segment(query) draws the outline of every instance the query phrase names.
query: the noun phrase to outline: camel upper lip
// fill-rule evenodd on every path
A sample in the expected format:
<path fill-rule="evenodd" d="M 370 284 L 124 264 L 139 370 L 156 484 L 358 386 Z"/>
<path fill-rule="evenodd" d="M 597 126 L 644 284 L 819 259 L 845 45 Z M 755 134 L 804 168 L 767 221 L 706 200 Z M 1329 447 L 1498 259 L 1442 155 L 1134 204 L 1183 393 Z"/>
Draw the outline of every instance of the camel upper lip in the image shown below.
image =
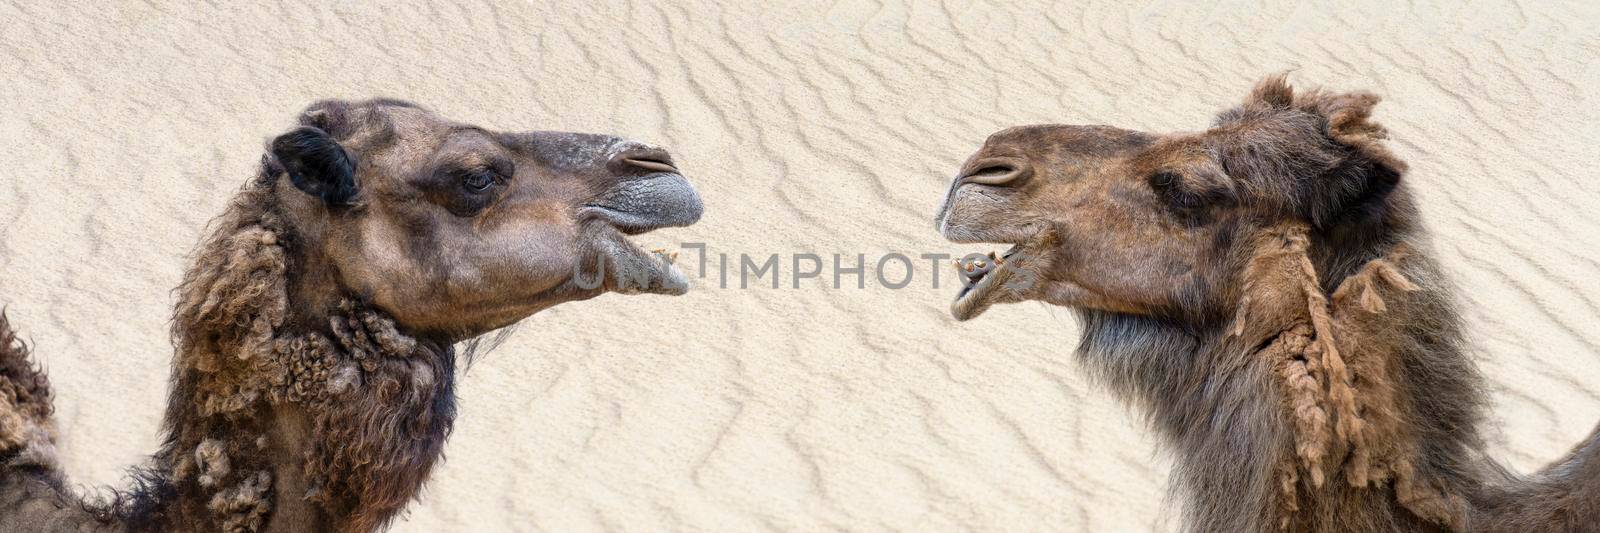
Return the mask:
<path fill-rule="evenodd" d="M 624 234 L 633 235 L 661 228 L 688 226 L 698 221 L 703 213 L 703 204 L 700 197 L 684 176 L 674 171 L 660 171 L 620 181 L 592 201 L 579 208 L 578 216 L 603 219 Z"/>

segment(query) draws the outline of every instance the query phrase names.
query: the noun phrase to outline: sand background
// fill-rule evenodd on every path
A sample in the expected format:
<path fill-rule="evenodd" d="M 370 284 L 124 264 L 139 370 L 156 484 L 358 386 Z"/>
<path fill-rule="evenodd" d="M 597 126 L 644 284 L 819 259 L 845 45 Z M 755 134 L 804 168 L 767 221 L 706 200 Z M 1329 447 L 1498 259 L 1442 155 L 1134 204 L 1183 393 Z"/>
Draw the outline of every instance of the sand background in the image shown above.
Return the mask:
<path fill-rule="evenodd" d="M 787 5 L 691 0 L 668 3 L 274 4 L 224 9 L 209 4 L 0 2 L 0 301 L 32 340 L 56 385 L 66 467 L 77 483 L 117 483 L 123 468 L 155 448 L 170 352 L 166 332 L 171 293 L 202 228 L 253 171 L 264 142 L 316 98 L 386 95 L 415 100 L 448 116 L 494 128 L 608 132 L 666 144 L 704 196 L 708 212 L 700 225 L 644 236 L 645 243 L 706 242 L 713 253 L 784 254 L 971 252 L 942 242 L 929 222 L 952 171 L 993 130 L 1029 122 L 1103 123 L 1156 131 L 1199 129 L 1265 73 L 1292 69 L 1297 84 L 1374 90 L 1387 98 L 1379 109 L 1438 235 L 1438 252 L 1459 284 L 1483 368 L 1494 382 L 1494 452 L 1524 472 L 1559 456 L 1600 421 L 1600 160 L 1600 4 L 1368 2 L 1336 11 L 1303 6 L 1082 3 L 857 2 Z M 1164 497 L 1167 464 L 1137 420 L 1077 370 L 1070 354 L 1077 328 L 1068 312 L 1035 304 L 998 307 L 976 322 L 956 324 L 946 314 L 953 287 L 932 288 L 921 260 L 917 279 L 905 290 L 834 288 L 810 279 L 797 288 L 720 289 L 711 278 L 683 298 L 610 296 L 541 313 L 462 377 L 460 419 L 433 483 L 394 531 L 591 530 L 1170 530 L 1176 520 Z"/>

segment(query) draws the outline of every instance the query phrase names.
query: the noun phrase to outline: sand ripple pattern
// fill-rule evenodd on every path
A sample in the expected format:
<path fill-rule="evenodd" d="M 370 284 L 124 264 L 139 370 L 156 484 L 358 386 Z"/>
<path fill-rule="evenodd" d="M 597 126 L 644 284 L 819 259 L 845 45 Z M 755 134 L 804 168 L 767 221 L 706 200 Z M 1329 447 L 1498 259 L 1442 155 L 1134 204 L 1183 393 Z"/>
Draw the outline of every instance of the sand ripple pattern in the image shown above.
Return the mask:
<path fill-rule="evenodd" d="M 1128 8 L 1120 2 L 838 2 L 789 5 L 693 0 L 685 2 L 416 2 L 395 6 L 303 4 L 0 3 L 0 297 L 34 341 L 57 386 L 67 468 L 79 482 L 116 483 L 123 468 L 154 448 L 170 353 L 164 333 L 172 288 L 201 229 L 253 169 L 265 140 L 314 98 L 383 95 L 414 99 L 451 116 L 493 127 L 613 132 L 666 144 L 703 193 L 708 213 L 696 227 L 648 235 L 647 244 L 708 243 L 715 254 L 950 252 L 929 221 L 951 171 L 995 129 L 1030 122 L 1104 123 L 1151 130 L 1199 129 L 1264 74 L 1293 68 L 1296 81 L 1375 90 L 1388 97 L 1379 112 L 1411 166 L 1442 256 L 1462 287 L 1482 363 L 1496 386 L 1496 452 L 1524 471 L 1560 455 L 1600 418 L 1600 114 L 1600 3 L 1372 1 L 1336 14 L 1284 3 L 1216 8 L 1183 1 Z M 678 299 L 609 297 L 540 314 L 464 377 L 461 416 L 443 468 L 397 531 L 904 530 L 1144 531 L 1174 529 L 1174 513 L 1164 501 L 1166 461 L 1140 423 L 1075 369 L 1070 350 L 1076 327 L 1067 312 L 1035 305 L 1006 306 L 971 324 L 954 324 L 944 311 L 954 289 L 934 290 L 923 277 L 904 290 L 827 288 L 811 279 L 798 288 L 718 290 L 714 278 Z"/>

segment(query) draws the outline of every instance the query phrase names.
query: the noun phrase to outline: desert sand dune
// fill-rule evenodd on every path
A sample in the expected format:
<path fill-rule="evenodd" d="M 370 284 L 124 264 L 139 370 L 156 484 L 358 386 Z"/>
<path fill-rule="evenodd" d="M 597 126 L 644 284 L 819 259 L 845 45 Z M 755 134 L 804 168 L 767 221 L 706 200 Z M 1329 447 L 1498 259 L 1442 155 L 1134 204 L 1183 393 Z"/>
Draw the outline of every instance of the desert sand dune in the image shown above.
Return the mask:
<path fill-rule="evenodd" d="M 55 384 L 65 466 L 75 482 L 119 483 L 123 469 L 154 449 L 171 352 L 166 334 L 172 289 L 204 225 L 255 169 L 264 143 L 310 100 L 393 95 L 487 127 L 607 132 L 664 144 L 700 191 L 708 208 L 700 225 L 646 236 L 661 247 L 705 242 L 713 271 L 689 295 L 675 299 L 609 297 L 536 315 L 462 377 L 460 418 L 434 482 L 394 531 L 499 530 L 1172 530 L 1176 517 L 1164 500 L 1166 463 L 1137 419 L 1073 367 L 1076 328 L 1068 312 L 1035 304 L 999 307 L 978 322 L 956 324 L 946 310 L 955 289 L 948 271 L 934 289 L 923 253 L 979 251 L 947 245 L 930 222 L 951 172 L 993 130 L 1031 122 L 1101 123 L 1160 131 L 1201 128 L 1264 74 L 1291 69 L 1297 85 L 1370 90 L 1386 96 L 1377 113 L 1411 171 L 1442 258 L 1460 286 L 1480 362 L 1495 386 L 1495 453 L 1524 472 L 1559 457 L 1600 420 L 1600 241 L 1600 5 L 1523 2 L 1452 5 L 1375 1 L 1334 14 L 1286 4 L 1216 8 L 1171 5 L 850 2 L 785 6 L 700 1 L 559 7 L 513 2 L 371 6 L 275 5 L 224 11 L 210 4 L 59 6 L 24 1 L 0 3 L 0 304 L 34 343 Z M 867 288 L 832 288 L 832 268 L 792 289 L 792 256 L 868 258 Z M 781 286 L 720 287 L 716 255 L 779 256 Z M 873 283 L 873 262 L 892 251 L 913 257 L 916 278 L 900 291 Z"/>

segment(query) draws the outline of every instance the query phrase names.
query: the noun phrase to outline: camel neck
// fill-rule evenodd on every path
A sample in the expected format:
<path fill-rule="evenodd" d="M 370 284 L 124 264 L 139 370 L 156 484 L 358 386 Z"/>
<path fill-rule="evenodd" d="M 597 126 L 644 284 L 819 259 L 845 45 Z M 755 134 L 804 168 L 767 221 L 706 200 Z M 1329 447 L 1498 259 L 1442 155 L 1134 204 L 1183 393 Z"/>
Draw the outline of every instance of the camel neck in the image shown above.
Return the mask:
<path fill-rule="evenodd" d="M 281 329 L 254 352 L 223 354 L 220 365 L 180 368 L 169 415 L 167 444 L 156 460 L 170 494 L 173 520 L 254 531 L 370 531 L 382 525 L 416 494 L 440 453 L 454 418 L 454 353 L 450 346 L 405 335 L 384 314 L 348 301 L 328 316 L 325 328 Z"/>
<path fill-rule="evenodd" d="M 1425 257 L 1392 255 L 1358 270 L 1327 295 L 1313 282 L 1263 284 L 1250 300 L 1259 313 L 1241 313 L 1236 323 L 1198 331 L 1158 319 L 1092 311 L 1082 313 L 1085 335 L 1080 354 L 1102 381 L 1147 412 L 1150 423 L 1174 459 L 1173 484 L 1184 498 L 1185 524 L 1203 531 L 1328 530 L 1327 516 L 1363 517 L 1376 521 L 1345 530 L 1427 530 L 1461 526 L 1488 470 L 1478 429 L 1483 409 L 1481 378 L 1461 345 L 1460 327 L 1452 300 L 1434 264 Z M 1270 272 L 1296 272 L 1275 266 Z"/>
<path fill-rule="evenodd" d="M 175 354 L 173 382 L 164 421 L 165 443 L 143 475 L 149 481 L 122 513 L 134 529 L 262 531 L 371 531 L 383 525 L 416 494 L 439 454 L 454 417 L 454 350 L 449 344 L 409 335 L 387 314 L 331 289 L 310 302 L 304 297 L 305 251 L 278 213 L 270 182 L 264 181 L 242 191 L 202 244 L 180 288 L 173 323 Z"/>

